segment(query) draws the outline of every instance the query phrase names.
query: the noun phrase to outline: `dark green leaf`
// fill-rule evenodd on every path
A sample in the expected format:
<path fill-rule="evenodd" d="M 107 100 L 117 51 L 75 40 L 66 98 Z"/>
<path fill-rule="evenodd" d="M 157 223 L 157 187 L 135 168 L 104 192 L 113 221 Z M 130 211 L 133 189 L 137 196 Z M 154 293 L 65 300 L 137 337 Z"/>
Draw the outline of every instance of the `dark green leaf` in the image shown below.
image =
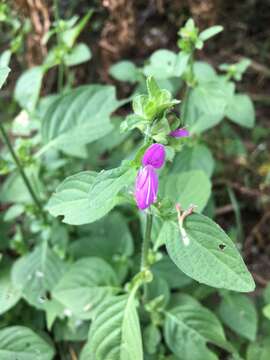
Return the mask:
<path fill-rule="evenodd" d="M 256 309 L 252 301 L 247 297 L 241 294 L 228 294 L 226 293 L 222 300 L 218 310 L 220 316 L 224 323 L 232 330 L 241 336 L 246 338 L 251 341 L 254 341 L 256 337 L 257 327 L 257 316 Z"/>
<path fill-rule="evenodd" d="M 52 360 L 54 356 L 54 351 L 53 347 L 44 340 L 30 329 L 22 326 L 11 326 L 0 330 L 0 358 L 4 360 Z"/>
<path fill-rule="evenodd" d="M 120 106 L 120 103 L 116 100 L 114 87 L 110 86 L 93 85 L 82 86 L 65 94 L 59 96 L 50 102 L 42 123 L 42 138 L 45 145 L 44 150 L 53 147 L 61 150 L 70 155 L 78 155 L 78 149 L 81 149 L 83 146 L 100 138 L 111 132 L 113 128 L 110 122 L 110 114 Z"/>
<path fill-rule="evenodd" d="M 88 319 L 92 317 L 97 306 L 109 296 L 116 291 L 117 281 L 116 276 L 112 268 L 103 260 L 98 258 L 91 257 L 89 258 L 84 258 L 74 263 L 64 275 L 54 289 L 52 294 L 55 299 L 66 307 L 73 314 L 80 319 Z"/>
<path fill-rule="evenodd" d="M 187 217 L 181 230 L 177 224 L 173 222 L 167 222 L 167 234 L 166 245 L 169 255 L 181 271 L 197 281 L 216 288 L 223 288 L 240 292 L 249 292 L 254 290 L 255 286 L 252 276 L 248 271 L 236 247 L 223 230 L 214 222 L 205 216 L 198 214 L 194 214 Z"/>

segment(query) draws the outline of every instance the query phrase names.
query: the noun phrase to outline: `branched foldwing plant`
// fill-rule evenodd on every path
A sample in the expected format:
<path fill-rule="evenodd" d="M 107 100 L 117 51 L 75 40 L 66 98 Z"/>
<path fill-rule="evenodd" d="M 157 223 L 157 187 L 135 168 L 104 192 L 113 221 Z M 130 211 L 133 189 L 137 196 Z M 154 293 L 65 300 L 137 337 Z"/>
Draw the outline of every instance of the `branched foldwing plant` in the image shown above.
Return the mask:
<path fill-rule="evenodd" d="M 8 324 L 0 330 L 0 353 L 20 359 L 53 359 L 57 347 L 48 338 L 48 332 L 56 344 L 74 343 L 80 360 L 213 360 L 226 355 L 241 360 L 241 349 L 224 330 L 223 324 L 246 341 L 254 341 L 257 330 L 257 314 L 253 303 L 243 293 L 254 291 L 255 285 L 236 245 L 214 220 L 211 210 L 214 195 L 211 189 L 215 160 L 204 138 L 205 133 L 226 119 L 248 128 L 254 125 L 255 118 L 253 104 L 247 95 L 236 92 L 235 82 L 240 80 L 250 61 L 245 59 L 234 65 L 223 64 L 218 74 L 210 64 L 196 60 L 196 51 L 202 49 L 207 40 L 222 31 L 222 27 L 215 26 L 200 32 L 191 18 L 179 32 L 178 53 L 163 49 L 156 51 L 141 68 L 129 61 L 122 61 L 111 67 L 110 74 L 118 80 L 131 83 L 135 89 L 129 99 L 117 100 L 115 86 L 95 84 L 72 87 L 71 67 L 91 59 L 91 53 L 85 44 L 76 44 L 77 37 L 91 16 L 90 12 L 80 21 L 76 18 L 55 25 L 44 41 L 58 34 L 57 43 L 51 50 L 43 65 L 26 71 L 18 80 L 14 96 L 22 109 L 11 130 L 20 135 L 24 132 L 29 139 L 18 144 L 12 144 L 3 125 L 1 131 L 8 150 L 3 160 L 6 179 L 1 192 L 1 201 L 12 204 L 5 213 L 5 223 L 15 222 L 15 234 L 7 248 L 18 254 L 18 259 L 6 258 L 0 278 L 0 290 L 6 300 L 0 299 L 0 312 L 4 314 L 11 309 L 25 309 L 32 316 L 38 313 L 36 322 L 30 326 Z M 44 74 L 52 67 L 59 67 L 59 92 L 50 96 L 39 97 Z M 218 307 L 200 303 L 216 293 L 221 300 Z M 132 112 L 124 117 L 114 113 L 120 108 L 132 102 Z M 10 70 L 3 66 L 0 73 L 2 85 Z M 257 349 L 250 346 L 247 353 L 251 354 Z"/>

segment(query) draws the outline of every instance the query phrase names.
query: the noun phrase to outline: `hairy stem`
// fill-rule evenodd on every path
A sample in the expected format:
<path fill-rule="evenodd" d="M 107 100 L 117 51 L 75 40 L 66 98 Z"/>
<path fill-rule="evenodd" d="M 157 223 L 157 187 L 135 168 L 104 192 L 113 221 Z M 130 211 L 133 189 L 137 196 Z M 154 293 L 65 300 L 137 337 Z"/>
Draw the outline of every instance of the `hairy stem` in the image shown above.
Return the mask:
<path fill-rule="evenodd" d="M 8 136 L 3 125 L 0 120 L 0 130 L 4 141 L 16 165 L 22 179 L 32 198 L 38 209 L 40 214 L 43 218 L 46 221 L 46 217 L 44 213 L 42 205 L 39 199 L 35 193 L 31 184 L 28 178 L 20 161 L 15 152 Z"/>

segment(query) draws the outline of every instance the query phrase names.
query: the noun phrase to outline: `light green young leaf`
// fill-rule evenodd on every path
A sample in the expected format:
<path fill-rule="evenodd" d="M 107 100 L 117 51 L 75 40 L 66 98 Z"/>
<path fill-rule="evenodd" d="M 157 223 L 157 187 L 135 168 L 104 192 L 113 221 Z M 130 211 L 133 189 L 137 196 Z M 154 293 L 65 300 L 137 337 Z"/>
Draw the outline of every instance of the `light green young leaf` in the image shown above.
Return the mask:
<path fill-rule="evenodd" d="M 98 174 L 90 171 L 82 172 L 67 178 L 57 187 L 56 191 L 52 196 L 47 206 L 48 211 L 54 216 L 63 216 L 63 222 L 74 225 L 81 225 L 93 222 L 99 219 L 105 215 L 115 206 L 121 202 L 120 198 L 117 195 L 123 188 L 129 186 L 134 181 L 135 175 L 135 170 L 132 168 L 121 167 L 115 169 L 104 171 Z"/>
<path fill-rule="evenodd" d="M 135 294 L 134 291 L 127 295 L 112 297 L 101 305 L 91 326 L 89 334 L 87 357 L 85 356 L 81 356 L 80 360 L 143 360 L 142 340 L 140 326 L 136 306 Z"/>
<path fill-rule="evenodd" d="M 247 297 L 241 294 L 226 293 L 221 302 L 218 309 L 218 312 L 223 322 L 232 330 L 241 336 L 246 338 L 251 341 L 254 341 L 256 337 L 257 327 L 257 316 L 256 309 L 252 301 Z"/>
<path fill-rule="evenodd" d="M 200 170 L 204 171 L 207 176 L 211 178 L 214 168 L 214 160 L 212 154 L 207 146 L 202 144 L 195 144 L 193 147 L 186 146 L 177 154 L 175 158 L 171 169 L 171 173 L 177 174 L 177 173 L 190 171 L 193 170 Z"/>
<path fill-rule="evenodd" d="M 254 281 L 251 275 L 248 271 L 236 247 L 231 240 L 226 234 L 215 222 L 203 215 L 199 214 L 192 214 L 185 219 L 184 224 L 180 231 L 178 224 L 171 222 L 167 222 L 167 234 L 166 245 L 169 255 L 182 272 L 199 282 L 217 288 L 223 288 L 240 292 L 250 292 L 254 290 L 255 286 Z"/>
<path fill-rule="evenodd" d="M 36 106 L 38 100 L 44 74 L 44 70 L 42 66 L 38 66 L 27 70 L 21 75 L 17 81 L 15 89 L 15 99 L 21 107 L 29 112 L 33 112 Z"/>
<path fill-rule="evenodd" d="M 10 269 L 6 268 L 1 268 L 0 271 L 0 314 L 4 313 L 14 306 L 19 300 L 21 296 L 21 291 L 12 284 L 10 274 Z"/>
<path fill-rule="evenodd" d="M 206 205 L 210 196 L 211 192 L 211 183 L 207 175 L 203 171 L 199 170 L 195 170 L 176 174 L 171 174 L 162 179 L 160 192 L 161 196 L 168 198 L 175 203 L 180 203 L 183 209 L 187 209 L 191 204 L 196 205 L 196 211 L 201 212 Z"/>
<path fill-rule="evenodd" d="M 223 31 L 223 27 L 219 25 L 215 26 L 213 26 L 203 31 L 199 34 L 199 38 L 203 41 L 205 41 Z"/>
<path fill-rule="evenodd" d="M 28 328 L 23 326 L 11 326 L 0 330 L 0 358 L 4 360 L 52 360 L 54 356 L 54 350 L 52 345 L 48 344 L 45 340 Z"/>
<path fill-rule="evenodd" d="M 252 128 L 254 126 L 255 122 L 255 113 L 254 106 L 249 96 L 248 95 L 240 94 L 235 94 L 232 99 L 232 101 L 228 103 L 228 105 L 226 109 L 226 116 L 232 121 L 240 125 L 248 128 Z"/>
<path fill-rule="evenodd" d="M 30 304 L 39 309 L 45 309 L 45 305 L 47 300 L 47 293 L 51 292 L 65 271 L 65 266 L 58 256 L 43 244 L 43 245 L 36 247 L 34 251 L 22 257 L 14 263 L 12 270 L 12 285 L 20 290 L 23 298 Z"/>
<path fill-rule="evenodd" d="M 222 327 L 219 321 L 211 311 L 204 307 L 195 303 L 187 303 L 171 309 L 166 312 L 165 327 L 165 339 L 168 346 L 173 353 L 181 359 L 190 360 L 194 360 L 217 359 L 216 355 L 209 350 L 206 345 L 209 342 L 226 349 L 230 348 L 226 341 L 225 335 Z"/>
<path fill-rule="evenodd" d="M 2 67 L 0 67 L 0 89 L 1 89 L 3 85 L 7 78 L 10 71 L 10 68 L 6 66 Z"/>
<path fill-rule="evenodd" d="M 106 300 L 108 296 L 116 292 L 117 280 L 116 275 L 110 265 L 101 259 L 93 257 L 81 259 L 74 263 L 64 275 L 54 289 L 52 294 L 53 298 L 65 306 L 73 314 L 80 319 L 87 319 L 92 318 L 95 310 L 102 302 Z"/>
<path fill-rule="evenodd" d="M 110 122 L 110 114 L 118 108 L 121 103 L 115 99 L 115 88 L 111 86 L 93 85 L 79 87 L 55 98 L 50 102 L 43 119 L 41 132 L 42 134 L 42 139 L 45 144 L 45 149 L 52 147 L 59 149 L 70 155 L 77 154 L 77 149 L 104 136 L 113 130 L 113 128 Z"/>
<path fill-rule="evenodd" d="M 67 66 L 73 66 L 86 62 L 91 59 L 92 56 L 91 51 L 87 45 L 83 43 L 79 43 L 72 48 L 71 52 L 65 55 L 64 57 L 64 61 Z"/>
<path fill-rule="evenodd" d="M 112 77 L 120 81 L 124 81 L 132 83 L 136 83 L 139 80 L 140 76 L 140 70 L 136 67 L 134 63 L 130 61 L 125 60 L 123 61 L 117 62 L 117 63 L 111 66 L 109 72 Z"/>

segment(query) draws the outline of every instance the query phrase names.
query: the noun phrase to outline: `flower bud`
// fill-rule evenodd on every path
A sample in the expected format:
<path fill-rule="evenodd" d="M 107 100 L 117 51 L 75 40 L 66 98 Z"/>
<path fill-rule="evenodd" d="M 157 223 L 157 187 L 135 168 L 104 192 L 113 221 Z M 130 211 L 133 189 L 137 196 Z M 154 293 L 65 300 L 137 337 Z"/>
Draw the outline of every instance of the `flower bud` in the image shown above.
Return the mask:
<path fill-rule="evenodd" d="M 142 159 L 142 163 L 144 166 L 149 165 L 150 165 L 157 169 L 162 167 L 165 161 L 165 149 L 163 145 L 161 144 L 156 143 L 154 144 L 153 144 L 146 150 Z"/>
<path fill-rule="evenodd" d="M 141 169 L 140 169 L 137 175 L 135 187 L 135 197 L 137 205 L 139 209 L 143 210 L 147 208 L 157 200 L 158 184 L 158 177 L 154 169 L 151 165 L 148 165 Z"/>
<path fill-rule="evenodd" d="M 176 138 L 186 137 L 190 136 L 190 134 L 188 130 L 184 128 L 180 128 L 178 129 L 177 129 L 171 132 L 170 133 L 169 135 Z"/>

